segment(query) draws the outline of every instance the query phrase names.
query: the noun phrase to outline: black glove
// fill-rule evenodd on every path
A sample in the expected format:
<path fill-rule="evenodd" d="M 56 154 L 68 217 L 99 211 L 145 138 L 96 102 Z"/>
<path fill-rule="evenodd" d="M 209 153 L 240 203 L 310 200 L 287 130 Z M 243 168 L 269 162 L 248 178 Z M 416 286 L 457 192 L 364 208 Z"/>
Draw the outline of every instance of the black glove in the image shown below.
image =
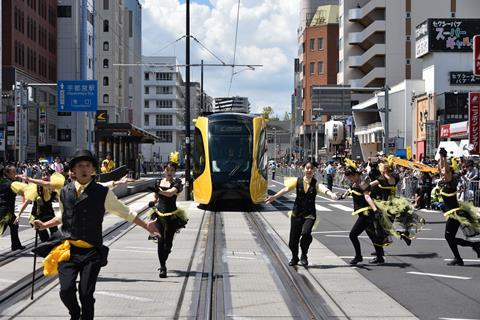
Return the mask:
<path fill-rule="evenodd" d="M 379 220 L 381 216 L 381 213 L 378 209 L 373 211 L 373 216 L 375 220 Z"/>
<path fill-rule="evenodd" d="M 445 158 L 447 157 L 447 153 L 446 149 L 442 147 L 441 149 L 440 147 L 439 154 L 440 156 Z"/>
<path fill-rule="evenodd" d="M 150 201 L 148 204 L 148 207 L 151 208 L 155 207 L 155 202 L 154 201 Z"/>

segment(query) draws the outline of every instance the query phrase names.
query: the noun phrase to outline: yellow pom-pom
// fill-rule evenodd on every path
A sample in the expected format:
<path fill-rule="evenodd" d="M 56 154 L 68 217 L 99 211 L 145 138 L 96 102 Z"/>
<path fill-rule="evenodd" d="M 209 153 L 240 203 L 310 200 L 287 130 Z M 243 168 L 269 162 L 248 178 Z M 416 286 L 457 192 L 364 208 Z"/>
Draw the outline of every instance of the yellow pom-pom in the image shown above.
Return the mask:
<path fill-rule="evenodd" d="M 11 187 L 12 191 L 15 193 L 23 195 L 25 191 L 26 187 L 27 189 L 27 184 L 22 182 L 14 181 L 16 182 L 12 182 Z"/>
<path fill-rule="evenodd" d="M 65 182 L 65 177 L 61 174 L 57 172 L 56 172 L 52 174 L 50 178 L 50 183 L 53 188 L 53 189 L 58 190 L 62 188 L 64 186 Z"/>
<path fill-rule="evenodd" d="M 345 158 L 345 162 L 347 166 L 354 168 L 356 170 L 357 170 L 357 166 L 356 165 L 351 159 Z"/>
<path fill-rule="evenodd" d="M 171 152 L 169 158 L 170 161 L 175 163 L 178 164 L 179 164 L 179 152 L 177 151 L 173 152 Z"/>
<path fill-rule="evenodd" d="M 28 184 L 24 191 L 24 194 L 25 198 L 31 201 L 35 201 L 36 200 L 38 196 L 37 189 L 37 185 L 32 183 Z"/>

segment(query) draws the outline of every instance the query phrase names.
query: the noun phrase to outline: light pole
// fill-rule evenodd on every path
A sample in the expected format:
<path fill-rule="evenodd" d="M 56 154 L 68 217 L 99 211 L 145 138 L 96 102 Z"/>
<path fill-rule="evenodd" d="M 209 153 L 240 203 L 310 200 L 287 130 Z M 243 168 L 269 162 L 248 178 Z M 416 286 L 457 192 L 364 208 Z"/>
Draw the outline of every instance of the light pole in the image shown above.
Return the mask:
<path fill-rule="evenodd" d="M 186 0 L 186 63 L 185 100 L 185 200 L 188 201 L 190 200 L 191 187 L 190 182 L 190 0 Z"/>

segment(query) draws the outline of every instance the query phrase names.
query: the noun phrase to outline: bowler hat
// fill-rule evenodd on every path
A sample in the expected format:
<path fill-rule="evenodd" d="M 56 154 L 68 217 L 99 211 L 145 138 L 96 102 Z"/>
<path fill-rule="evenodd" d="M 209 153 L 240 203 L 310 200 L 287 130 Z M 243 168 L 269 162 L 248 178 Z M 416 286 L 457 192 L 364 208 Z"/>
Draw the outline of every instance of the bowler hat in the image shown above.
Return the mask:
<path fill-rule="evenodd" d="M 82 149 L 84 150 L 77 150 L 72 158 L 69 163 L 69 167 L 72 168 L 79 162 L 82 161 L 88 161 L 92 163 L 94 167 L 98 166 L 97 160 L 92 153 L 88 150 Z"/>

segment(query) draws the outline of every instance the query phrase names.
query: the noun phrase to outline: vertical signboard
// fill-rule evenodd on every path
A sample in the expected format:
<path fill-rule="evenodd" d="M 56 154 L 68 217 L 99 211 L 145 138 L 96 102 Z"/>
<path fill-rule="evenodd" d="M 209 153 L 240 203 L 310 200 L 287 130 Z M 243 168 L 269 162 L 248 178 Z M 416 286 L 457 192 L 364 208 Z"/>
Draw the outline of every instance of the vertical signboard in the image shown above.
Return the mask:
<path fill-rule="evenodd" d="M 473 38 L 473 71 L 474 75 L 479 76 L 480 76 L 480 35 L 475 35 Z"/>
<path fill-rule="evenodd" d="M 40 102 L 39 111 L 39 126 L 38 131 L 39 129 L 38 136 L 38 142 L 39 146 L 45 146 L 47 143 L 47 122 L 46 107 L 46 103 L 44 102 Z"/>
<path fill-rule="evenodd" d="M 470 92 L 469 95 L 469 141 L 473 146 L 472 154 L 479 154 L 480 148 L 480 92 Z"/>

